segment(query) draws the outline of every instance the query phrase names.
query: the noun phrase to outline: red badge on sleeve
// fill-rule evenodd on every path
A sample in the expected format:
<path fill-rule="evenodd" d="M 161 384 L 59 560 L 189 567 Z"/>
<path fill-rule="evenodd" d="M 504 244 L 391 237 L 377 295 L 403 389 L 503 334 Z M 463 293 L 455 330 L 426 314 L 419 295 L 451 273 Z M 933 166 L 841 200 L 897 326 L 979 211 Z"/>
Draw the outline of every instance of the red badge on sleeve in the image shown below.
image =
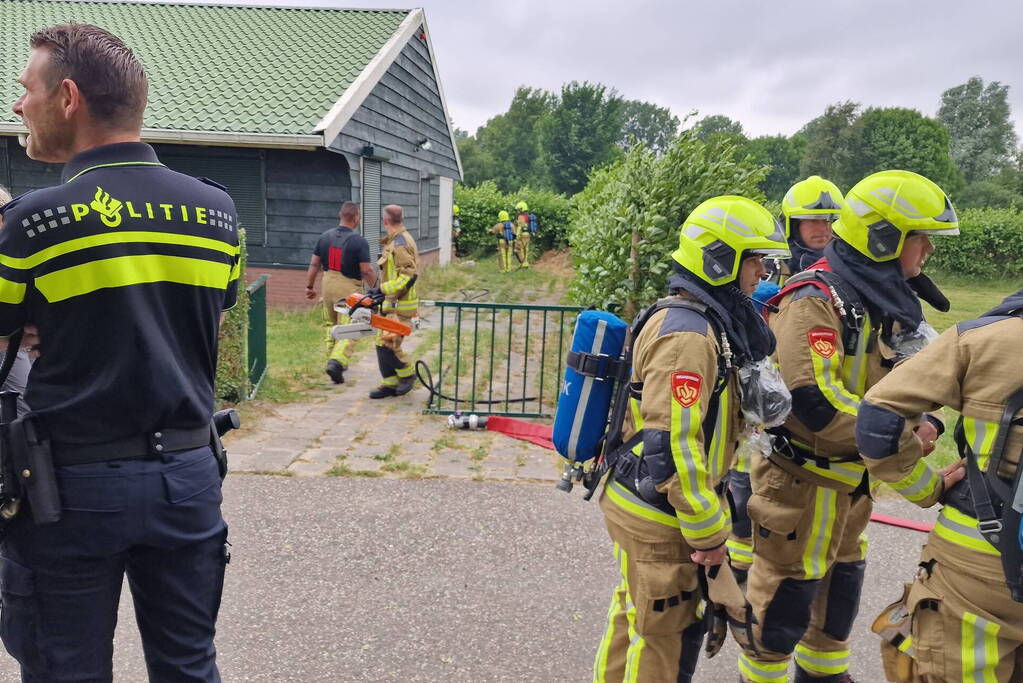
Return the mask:
<path fill-rule="evenodd" d="M 824 358 L 828 358 L 835 354 L 837 346 L 836 345 L 837 338 L 834 330 L 823 328 L 816 328 L 807 333 L 809 345 L 813 352 Z"/>
<path fill-rule="evenodd" d="M 688 408 L 695 404 L 699 398 L 702 385 L 702 377 L 698 374 L 687 372 L 674 372 L 671 377 L 671 386 L 674 399 L 683 407 Z"/>

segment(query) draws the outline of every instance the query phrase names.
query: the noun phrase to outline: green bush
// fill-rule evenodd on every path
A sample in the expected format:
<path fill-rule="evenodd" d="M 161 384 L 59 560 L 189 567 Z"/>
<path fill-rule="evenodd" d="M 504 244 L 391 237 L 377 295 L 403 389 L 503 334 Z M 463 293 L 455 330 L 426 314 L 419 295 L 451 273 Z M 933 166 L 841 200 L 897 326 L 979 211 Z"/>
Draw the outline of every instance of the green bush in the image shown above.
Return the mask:
<path fill-rule="evenodd" d="M 936 250 L 930 258 L 929 266 L 945 273 L 981 279 L 1000 278 L 1015 278 L 1023 276 L 1023 212 L 1017 209 L 1001 208 L 976 208 L 959 211 L 961 235 L 934 238 Z"/>
<path fill-rule="evenodd" d="M 539 228 L 533 250 L 534 254 L 547 249 L 561 247 L 566 244 L 571 202 L 562 195 L 548 191 L 523 188 L 517 192 L 506 195 L 501 193 L 493 181 L 485 181 L 476 186 L 470 187 L 460 185 L 456 188 L 455 201 L 460 210 L 459 218 L 460 228 L 455 244 L 459 253 L 476 255 L 496 252 L 496 236 L 489 231 L 498 221 L 498 213 L 505 209 L 514 220 L 516 212 L 514 206 L 520 201 L 525 201 L 539 221 Z"/>
<path fill-rule="evenodd" d="M 677 247 L 681 222 L 701 202 L 716 195 L 737 194 L 759 201 L 764 199 L 758 186 L 768 171 L 738 150 L 735 143 L 719 135 L 704 142 L 688 129 L 673 141 L 663 156 L 658 157 L 644 145 L 638 145 L 612 166 L 594 171 L 586 188 L 574 197 L 570 241 L 577 276 L 569 294 L 578 304 L 603 308 L 623 307 L 626 317 L 665 293 L 667 280 L 671 272 L 670 255 Z"/>
<path fill-rule="evenodd" d="M 246 287 L 246 270 L 247 254 L 244 230 L 239 230 L 239 238 L 241 245 L 239 287 L 237 303 L 226 315 L 220 328 L 215 395 L 218 400 L 237 402 L 245 400 L 250 392 L 247 351 L 249 297 Z"/>

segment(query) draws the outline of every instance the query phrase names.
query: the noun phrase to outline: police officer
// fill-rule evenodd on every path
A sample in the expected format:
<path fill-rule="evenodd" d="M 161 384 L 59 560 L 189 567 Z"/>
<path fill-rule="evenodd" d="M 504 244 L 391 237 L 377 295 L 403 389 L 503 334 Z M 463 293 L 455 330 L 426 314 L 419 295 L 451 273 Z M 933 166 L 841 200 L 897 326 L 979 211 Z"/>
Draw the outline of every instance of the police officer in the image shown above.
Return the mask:
<path fill-rule="evenodd" d="M 692 681 L 704 631 L 696 612 L 702 596 L 698 584 L 698 566 L 713 567 L 726 561 L 725 541 L 731 528 L 722 482 L 729 468 L 742 423 L 737 370 L 749 362 L 767 358 L 774 348 L 774 338 L 748 298 L 764 273 L 763 257 L 788 255 L 782 229 L 765 208 L 746 198 L 725 195 L 703 202 L 684 222 L 672 263 L 675 271 L 668 283 L 670 297 L 657 304 L 635 338 L 632 373 L 632 423 L 626 434 L 642 430 L 642 444 L 620 458 L 606 484 L 600 501 L 622 579 L 613 592 L 608 624 L 596 656 L 594 681 Z"/>
<path fill-rule="evenodd" d="M 19 394 L 17 409 L 19 416 L 28 413 L 28 406 L 24 399 L 25 390 L 27 385 L 28 376 L 32 365 L 32 359 L 29 348 L 24 345 L 16 350 L 17 356 L 2 387 L 2 391 L 13 391 Z M 2 212 L 4 205 L 11 201 L 11 195 L 4 187 L 0 185 L 0 230 L 3 226 Z"/>
<path fill-rule="evenodd" d="M 311 300 L 315 298 L 315 280 L 318 273 L 323 271 L 323 316 L 327 326 L 326 342 L 327 356 L 326 372 L 335 384 L 344 383 L 344 372 L 348 366 L 353 349 L 354 339 L 333 340 L 329 331 L 335 324 L 346 324 L 351 320 L 334 309 L 335 304 L 346 299 L 350 294 L 362 290 L 362 283 L 371 288 L 376 285 L 377 275 L 370 258 L 370 249 L 367 241 L 357 230 L 361 216 L 359 204 L 349 201 L 343 204 L 339 213 L 339 226 L 324 232 L 319 239 L 311 257 L 307 273 L 306 297 Z"/>
<path fill-rule="evenodd" d="M 516 205 L 517 214 L 516 221 L 516 237 L 514 247 L 516 257 L 519 262 L 519 268 L 530 268 L 529 258 L 530 246 L 532 234 L 530 230 L 530 218 L 528 204 L 524 201 L 519 201 Z"/>
<path fill-rule="evenodd" d="M 28 681 L 111 681 L 113 635 L 123 577 L 127 572 L 151 681 L 219 681 L 213 641 L 225 570 L 227 529 L 221 514 L 221 476 L 210 445 L 218 332 L 222 312 L 235 304 L 238 288 L 238 220 L 232 200 L 222 188 L 169 170 L 139 138 L 149 86 L 142 65 L 118 37 L 92 25 L 70 24 L 41 29 L 31 37 L 32 51 L 19 81 L 25 90 L 12 107 L 27 129 L 27 155 L 37 161 L 64 162 L 61 185 L 26 193 L 4 208 L 4 227 L 0 234 L 0 335 L 10 335 L 30 323 L 38 328 L 41 354 L 32 371 L 26 396 L 31 412 L 20 426 L 48 443 L 60 501 L 47 497 L 27 478 L 29 505 L 7 527 L 0 557 L 3 608 L 0 635 Z M 35 524 L 36 500 L 57 506 L 59 521 Z M 38 462 L 49 462 L 40 445 Z"/>
<path fill-rule="evenodd" d="M 415 320 L 418 316 L 418 292 L 415 280 L 419 274 L 417 245 L 404 226 L 402 208 L 397 205 L 387 205 L 383 212 L 383 222 L 388 234 L 381 240 L 383 250 L 378 260 L 381 273 L 380 290 L 386 297 L 382 311 L 390 317 L 415 327 Z M 379 331 L 376 346 L 379 367 L 382 378 L 380 386 L 370 392 L 368 397 L 375 399 L 405 395 L 414 386 L 413 367 L 401 349 L 403 337 L 389 332 Z"/>
<path fill-rule="evenodd" d="M 777 362 L 792 396 L 792 412 L 784 427 L 774 430 L 774 450 L 752 461 L 752 495 L 747 508 L 753 524 L 754 561 L 750 570 L 747 595 L 757 617 L 756 649 L 740 654 L 740 671 L 745 682 L 770 683 L 786 681 L 789 659 L 795 654 L 797 681 L 849 681 L 849 635 L 858 607 L 865 565 L 866 539 L 864 532 L 871 510 L 868 481 L 856 448 L 855 423 L 864 393 L 890 371 L 894 364 L 920 349 L 936 335 L 923 318 L 920 301 L 905 280 L 916 275 L 933 249 L 929 235 L 958 233 L 957 217 L 946 195 L 930 179 L 905 171 L 883 171 L 867 177 L 850 190 L 823 259 L 810 270 L 789 279 L 776 300 L 780 310 L 769 318 L 778 342 Z M 925 434 L 937 434 L 937 426 L 928 420 L 921 428 Z"/>
<path fill-rule="evenodd" d="M 824 248 L 832 239 L 832 222 L 837 219 L 843 202 L 841 193 L 833 183 L 818 176 L 811 176 L 791 186 L 783 198 L 781 219 L 791 252 L 789 259 L 774 259 L 764 262 L 770 272 L 768 280 L 758 286 L 753 298 L 765 302 L 775 294 L 788 277 L 809 267 L 822 257 Z M 736 467 L 729 476 L 729 488 L 734 504 L 733 532 L 727 543 L 733 567 L 740 583 L 745 584 L 749 567 L 752 562 L 752 525 L 747 513 L 747 503 L 752 492 L 749 473 L 751 455 L 765 437 L 759 430 L 753 438 L 742 445 L 737 453 Z"/>
<path fill-rule="evenodd" d="M 491 228 L 490 232 L 498 236 L 498 264 L 500 272 L 510 272 L 512 268 L 512 255 L 517 233 L 517 229 L 510 219 L 509 213 L 505 210 L 501 210 L 498 215 L 498 222 Z"/>

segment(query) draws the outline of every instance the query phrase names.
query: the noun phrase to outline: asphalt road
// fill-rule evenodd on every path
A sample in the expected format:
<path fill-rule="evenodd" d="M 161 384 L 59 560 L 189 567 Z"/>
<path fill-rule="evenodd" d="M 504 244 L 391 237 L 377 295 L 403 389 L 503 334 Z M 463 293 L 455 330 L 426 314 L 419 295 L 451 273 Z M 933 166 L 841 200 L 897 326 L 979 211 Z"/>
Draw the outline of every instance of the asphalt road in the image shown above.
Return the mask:
<path fill-rule="evenodd" d="M 615 577 L 609 543 L 596 502 L 582 502 L 579 489 L 569 496 L 547 485 L 441 480 L 382 480 L 351 478 L 297 478 L 231 475 L 225 485 L 225 510 L 233 546 L 216 642 L 224 681 L 310 682 L 329 681 L 513 681 L 547 683 L 587 682 Z M 876 640 L 867 624 L 900 593 L 899 586 L 911 579 L 924 534 L 871 524 L 871 545 L 864 601 L 855 631 L 853 673 L 861 683 L 882 681 Z M 115 681 L 135 682 L 147 680 L 126 588 L 115 644 Z M 700 662 L 697 681 L 737 681 L 734 645 L 715 659 Z M 880 506 L 888 513 L 934 517 L 905 504 L 890 502 Z M 17 665 L 8 657 L 0 657 L 0 681 L 17 681 Z"/>

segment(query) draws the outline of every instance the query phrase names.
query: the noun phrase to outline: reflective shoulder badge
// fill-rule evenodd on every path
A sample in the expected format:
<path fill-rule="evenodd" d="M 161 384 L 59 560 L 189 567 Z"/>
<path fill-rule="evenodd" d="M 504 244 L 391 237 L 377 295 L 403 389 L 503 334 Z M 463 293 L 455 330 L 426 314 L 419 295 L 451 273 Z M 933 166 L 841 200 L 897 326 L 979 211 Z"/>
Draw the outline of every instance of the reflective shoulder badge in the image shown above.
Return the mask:
<path fill-rule="evenodd" d="M 699 398 L 701 391 L 703 379 L 699 374 L 688 372 L 674 372 L 671 377 L 671 386 L 674 399 L 684 408 L 688 408 L 695 404 Z"/>
<path fill-rule="evenodd" d="M 837 335 L 835 331 L 827 328 L 815 328 L 807 332 L 808 341 L 810 348 L 818 355 L 824 358 L 828 358 L 835 354 L 836 349 Z"/>

